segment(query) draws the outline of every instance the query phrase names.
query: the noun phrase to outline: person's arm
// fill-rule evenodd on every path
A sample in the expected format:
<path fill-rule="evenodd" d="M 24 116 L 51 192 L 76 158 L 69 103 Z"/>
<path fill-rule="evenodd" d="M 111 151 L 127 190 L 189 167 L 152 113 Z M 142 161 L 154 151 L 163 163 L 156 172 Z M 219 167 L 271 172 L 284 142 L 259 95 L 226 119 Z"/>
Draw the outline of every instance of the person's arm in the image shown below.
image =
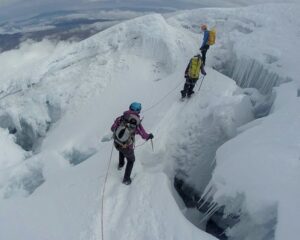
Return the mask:
<path fill-rule="evenodd" d="M 122 116 L 121 116 L 117 118 L 116 118 L 112 126 L 111 127 L 111 131 L 114 132 L 118 126 L 119 126 L 121 122 Z"/>
<path fill-rule="evenodd" d="M 191 61 L 190 59 L 189 63 L 186 68 L 185 73 L 185 78 L 188 77 L 188 72 Z"/>
<path fill-rule="evenodd" d="M 204 31 L 203 41 L 201 47 L 202 48 L 206 45 L 207 45 L 209 37 L 209 31 L 207 30 Z"/>
<path fill-rule="evenodd" d="M 137 132 L 144 140 L 148 140 L 150 136 L 151 135 L 152 135 L 152 139 L 153 137 L 153 135 L 151 134 L 148 134 L 143 127 L 141 123 L 137 128 Z"/>

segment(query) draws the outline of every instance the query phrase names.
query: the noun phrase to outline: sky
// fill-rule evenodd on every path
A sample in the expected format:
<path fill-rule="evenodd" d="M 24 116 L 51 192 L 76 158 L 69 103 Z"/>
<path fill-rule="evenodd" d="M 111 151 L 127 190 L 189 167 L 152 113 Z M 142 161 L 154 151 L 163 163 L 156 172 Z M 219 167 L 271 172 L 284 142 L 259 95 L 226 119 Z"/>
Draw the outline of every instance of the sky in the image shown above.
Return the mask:
<path fill-rule="evenodd" d="M 196 0 L 121 0 L 54 0 L 0 0 L 0 21 L 11 20 L 9 19 L 28 17 L 32 15 L 36 15 L 41 13 L 62 10 L 92 9 L 96 8 L 118 8 L 155 7 L 168 7 L 178 9 L 186 9 L 209 6 L 231 6 L 236 5 L 229 2 L 237 0 L 202 0 L 204 1 Z"/>
<path fill-rule="evenodd" d="M 153 8 L 166 7 L 177 9 L 187 9 L 205 7 L 229 7 L 249 5 L 255 3 L 278 2 L 299 2 L 300 0 L 0 0 L 0 22 L 16 19 L 20 19 L 47 12 L 52 12 L 62 10 L 79 10 L 101 8 L 129 8 L 131 9 L 139 7 Z"/>

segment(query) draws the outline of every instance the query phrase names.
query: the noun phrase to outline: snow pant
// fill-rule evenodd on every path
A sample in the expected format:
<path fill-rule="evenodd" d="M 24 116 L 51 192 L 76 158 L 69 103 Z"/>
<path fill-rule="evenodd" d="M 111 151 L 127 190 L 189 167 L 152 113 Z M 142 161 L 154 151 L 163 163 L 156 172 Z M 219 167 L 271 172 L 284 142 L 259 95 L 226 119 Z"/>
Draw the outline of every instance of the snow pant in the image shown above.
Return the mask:
<path fill-rule="evenodd" d="M 187 96 L 191 96 L 194 92 L 193 90 L 198 79 L 194 79 L 186 78 L 186 81 L 184 85 L 184 89 L 181 91 L 182 97 L 185 97 L 187 94 Z"/>
<path fill-rule="evenodd" d="M 203 65 L 205 65 L 206 59 L 206 54 L 210 46 L 208 45 L 203 46 L 200 50 L 201 50 L 202 60 Z"/>
<path fill-rule="evenodd" d="M 123 148 L 119 145 L 116 142 L 115 145 L 116 148 L 119 152 L 119 166 L 124 166 L 125 162 L 125 157 L 127 160 L 127 164 L 125 169 L 124 180 L 125 180 L 129 179 L 131 174 L 132 170 L 135 160 L 135 158 L 134 149 L 130 148 L 131 147 Z"/>

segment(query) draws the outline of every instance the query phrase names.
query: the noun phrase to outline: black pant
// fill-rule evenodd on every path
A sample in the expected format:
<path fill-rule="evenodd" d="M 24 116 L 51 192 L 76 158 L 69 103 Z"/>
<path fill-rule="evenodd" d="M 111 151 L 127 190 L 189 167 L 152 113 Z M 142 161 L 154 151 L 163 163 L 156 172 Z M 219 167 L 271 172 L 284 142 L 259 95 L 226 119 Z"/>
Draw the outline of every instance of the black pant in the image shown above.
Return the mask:
<path fill-rule="evenodd" d="M 199 50 L 201 50 L 202 60 L 203 65 L 205 65 L 206 58 L 206 54 L 209 48 L 209 45 L 205 45 Z"/>
<path fill-rule="evenodd" d="M 123 166 L 125 163 L 125 157 L 127 160 L 127 164 L 125 169 L 124 180 L 128 180 L 130 177 L 135 160 L 135 156 L 134 151 L 132 148 L 123 148 L 117 144 L 115 144 L 116 149 L 119 151 L 119 166 Z"/>
<path fill-rule="evenodd" d="M 186 78 L 186 81 L 184 85 L 184 89 L 181 91 L 182 97 L 185 97 L 187 95 L 189 96 L 194 93 L 193 90 L 197 81 L 197 79 L 194 79 Z"/>

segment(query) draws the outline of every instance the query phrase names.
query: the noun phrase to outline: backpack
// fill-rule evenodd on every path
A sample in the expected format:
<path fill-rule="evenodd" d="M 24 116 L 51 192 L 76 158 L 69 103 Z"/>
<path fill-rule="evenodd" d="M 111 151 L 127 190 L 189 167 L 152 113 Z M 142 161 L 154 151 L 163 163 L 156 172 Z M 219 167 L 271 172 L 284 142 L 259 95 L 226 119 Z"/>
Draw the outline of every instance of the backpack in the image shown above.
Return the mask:
<path fill-rule="evenodd" d="M 197 80 L 199 79 L 200 71 L 200 70 L 202 63 L 200 56 L 194 56 L 190 61 L 188 72 L 188 77 L 191 79 L 197 79 Z"/>
<path fill-rule="evenodd" d="M 216 40 L 216 29 L 214 28 L 212 28 L 209 32 L 208 45 L 214 45 Z"/>
<path fill-rule="evenodd" d="M 139 125 L 141 121 L 138 116 L 137 116 L 133 114 L 124 114 L 121 118 L 120 124 L 119 125 L 115 130 L 113 136 L 113 138 L 116 143 L 124 148 L 128 147 L 130 145 L 134 144 L 136 130 Z"/>

